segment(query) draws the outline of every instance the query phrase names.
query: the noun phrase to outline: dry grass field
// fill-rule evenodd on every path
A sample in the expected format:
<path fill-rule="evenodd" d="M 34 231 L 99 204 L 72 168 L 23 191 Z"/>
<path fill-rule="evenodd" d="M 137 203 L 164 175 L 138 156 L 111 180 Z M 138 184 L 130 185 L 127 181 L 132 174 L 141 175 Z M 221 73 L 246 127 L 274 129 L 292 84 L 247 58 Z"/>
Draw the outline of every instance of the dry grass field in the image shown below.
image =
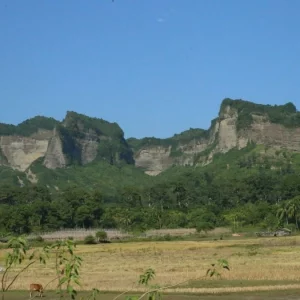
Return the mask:
<path fill-rule="evenodd" d="M 52 232 L 44 232 L 37 234 L 40 236 L 45 240 L 51 241 L 56 240 L 60 240 L 65 239 L 71 237 L 77 240 L 82 240 L 88 235 L 95 235 L 97 231 L 101 230 L 103 229 L 65 229 Z M 196 233 L 196 228 L 180 228 L 176 229 L 169 229 L 147 230 L 141 237 L 161 236 L 169 234 L 173 236 L 184 236 Z M 118 238 L 123 238 L 132 237 L 132 234 L 118 230 L 109 229 L 111 230 L 105 230 L 108 236 L 108 238 L 112 240 Z M 210 232 L 210 235 L 230 232 L 230 230 L 225 228 L 216 228 Z M 32 234 L 28 237 L 35 237 L 36 234 Z"/>
<path fill-rule="evenodd" d="M 76 240 L 83 240 L 88 235 L 95 235 L 98 230 L 104 230 L 100 228 L 88 229 L 80 229 L 65 229 L 56 231 L 48 232 L 43 232 L 36 234 L 31 234 L 27 237 L 30 239 L 40 235 L 44 240 L 49 241 L 61 240 L 66 239 L 70 237 Z M 143 233 L 144 234 L 136 235 L 135 238 L 141 237 L 143 238 L 147 237 L 171 235 L 172 236 L 188 236 L 196 233 L 196 228 L 177 228 L 175 229 L 164 229 L 148 230 Z M 106 232 L 109 239 L 112 240 L 119 238 L 130 238 L 134 237 L 132 233 L 124 232 L 119 230 L 113 229 L 107 229 Z M 222 234 L 231 234 L 231 230 L 227 228 L 221 228 L 216 228 L 210 231 L 209 234 L 211 236 L 216 236 Z"/>
<path fill-rule="evenodd" d="M 151 266 L 156 272 L 156 279 L 151 283 L 163 286 L 172 285 L 190 279 L 191 281 L 165 291 L 183 294 L 189 293 L 214 294 L 230 292 L 259 291 L 294 289 L 300 288 L 300 237 L 281 237 L 279 238 L 270 238 L 236 239 L 198 242 L 192 241 L 146 242 L 118 243 L 91 245 L 77 245 L 77 253 L 82 256 L 83 262 L 81 273 L 81 279 L 84 290 L 90 290 L 95 287 L 103 291 L 124 291 L 130 289 L 137 291 L 143 290 L 136 284 L 140 274 Z M 46 266 L 36 265 L 24 273 L 16 283 L 13 289 L 26 290 L 31 282 L 38 282 L 44 285 L 54 277 L 54 260 Z M 222 279 L 203 279 L 205 274 L 211 263 L 215 262 L 219 258 L 224 258 L 228 260 L 230 265 L 231 271 L 224 270 Z M 0 265 L 4 259 L 5 250 L 0 250 Z M 54 289 L 54 285 L 48 285 L 48 289 Z"/>

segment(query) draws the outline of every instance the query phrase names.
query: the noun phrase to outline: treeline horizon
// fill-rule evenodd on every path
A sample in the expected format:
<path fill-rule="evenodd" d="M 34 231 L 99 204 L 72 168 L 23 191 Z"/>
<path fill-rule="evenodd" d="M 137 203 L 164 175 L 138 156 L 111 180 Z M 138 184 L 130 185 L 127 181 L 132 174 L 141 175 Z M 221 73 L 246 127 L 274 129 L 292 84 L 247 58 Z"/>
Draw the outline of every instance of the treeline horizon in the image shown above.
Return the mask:
<path fill-rule="evenodd" d="M 169 228 L 195 228 L 199 231 L 212 229 L 221 226 L 229 226 L 236 230 L 246 225 L 268 230 L 283 226 L 293 229 L 297 229 L 299 216 L 298 211 L 300 207 L 300 175 L 290 165 L 274 171 L 265 164 L 257 168 L 251 167 L 249 161 L 242 162 L 237 160 L 236 164 L 237 168 L 224 168 L 212 166 L 206 169 L 188 167 L 184 168 L 176 167 L 168 171 L 156 180 L 145 186 L 133 185 L 122 187 L 116 187 L 113 194 L 107 194 L 98 188 L 94 189 L 72 186 L 53 194 L 46 186 L 34 185 L 19 187 L 8 185 L 0 186 L 0 233 L 23 234 L 56 230 L 66 228 L 93 228 L 122 229 L 127 231 Z"/>

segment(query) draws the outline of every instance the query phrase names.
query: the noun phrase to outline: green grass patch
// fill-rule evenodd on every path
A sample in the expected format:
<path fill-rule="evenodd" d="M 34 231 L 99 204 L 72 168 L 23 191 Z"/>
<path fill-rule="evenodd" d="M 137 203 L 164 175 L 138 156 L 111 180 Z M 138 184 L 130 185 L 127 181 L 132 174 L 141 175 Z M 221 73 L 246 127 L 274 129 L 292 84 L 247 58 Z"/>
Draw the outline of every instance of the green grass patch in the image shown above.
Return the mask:
<path fill-rule="evenodd" d="M 247 287 L 268 286 L 289 285 L 295 284 L 299 284 L 299 281 L 285 280 L 224 280 L 220 279 L 222 280 L 198 280 L 192 281 L 185 285 L 180 285 L 179 288 L 218 288 L 239 287 Z"/>

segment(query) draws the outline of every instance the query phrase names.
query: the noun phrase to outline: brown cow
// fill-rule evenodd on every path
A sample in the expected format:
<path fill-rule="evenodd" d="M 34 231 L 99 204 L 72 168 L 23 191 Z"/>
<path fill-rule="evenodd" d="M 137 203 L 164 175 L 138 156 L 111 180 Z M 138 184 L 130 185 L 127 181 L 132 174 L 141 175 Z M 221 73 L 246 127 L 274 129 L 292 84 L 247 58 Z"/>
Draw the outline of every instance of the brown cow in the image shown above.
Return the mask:
<path fill-rule="evenodd" d="M 43 291 L 43 286 L 40 284 L 32 284 L 34 283 L 30 284 L 30 299 L 32 296 L 32 292 L 35 291 L 39 292 L 39 296 L 42 297 Z"/>

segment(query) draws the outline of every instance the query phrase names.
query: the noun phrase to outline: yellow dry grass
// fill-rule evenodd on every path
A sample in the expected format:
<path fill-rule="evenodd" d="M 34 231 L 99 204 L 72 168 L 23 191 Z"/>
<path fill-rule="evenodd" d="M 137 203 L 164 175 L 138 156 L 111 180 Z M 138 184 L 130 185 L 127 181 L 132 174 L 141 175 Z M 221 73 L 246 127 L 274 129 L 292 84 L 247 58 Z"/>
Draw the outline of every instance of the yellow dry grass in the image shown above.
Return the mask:
<path fill-rule="evenodd" d="M 143 290 L 136 285 L 139 275 L 149 267 L 153 268 L 156 272 L 155 283 L 162 286 L 171 285 L 185 280 L 203 277 L 208 267 L 219 258 L 224 258 L 228 260 L 231 268 L 231 272 L 223 271 L 223 278 L 233 280 L 300 280 L 300 274 L 300 237 L 283 237 L 282 238 L 238 239 L 240 240 L 205 241 L 201 242 L 191 241 L 152 242 L 118 243 L 94 245 L 81 245 L 77 247 L 77 254 L 81 255 L 83 259 L 81 274 L 82 288 L 87 291 L 94 287 L 104 291 L 123 291 L 134 287 L 135 290 Z M 14 289 L 27 289 L 30 283 L 35 282 L 45 284 L 55 277 L 53 260 L 46 266 L 34 265 L 30 270 L 26 271 L 14 285 Z M 208 289 L 204 288 L 185 288 L 178 286 L 176 292 L 232 292 L 236 291 L 299 288 L 300 286 L 283 284 L 275 287 L 270 286 L 250 287 L 229 287 Z M 4 250 L 0 250 L 0 263 L 4 254 Z M 56 288 L 54 283 L 49 285 L 48 289 Z"/>

